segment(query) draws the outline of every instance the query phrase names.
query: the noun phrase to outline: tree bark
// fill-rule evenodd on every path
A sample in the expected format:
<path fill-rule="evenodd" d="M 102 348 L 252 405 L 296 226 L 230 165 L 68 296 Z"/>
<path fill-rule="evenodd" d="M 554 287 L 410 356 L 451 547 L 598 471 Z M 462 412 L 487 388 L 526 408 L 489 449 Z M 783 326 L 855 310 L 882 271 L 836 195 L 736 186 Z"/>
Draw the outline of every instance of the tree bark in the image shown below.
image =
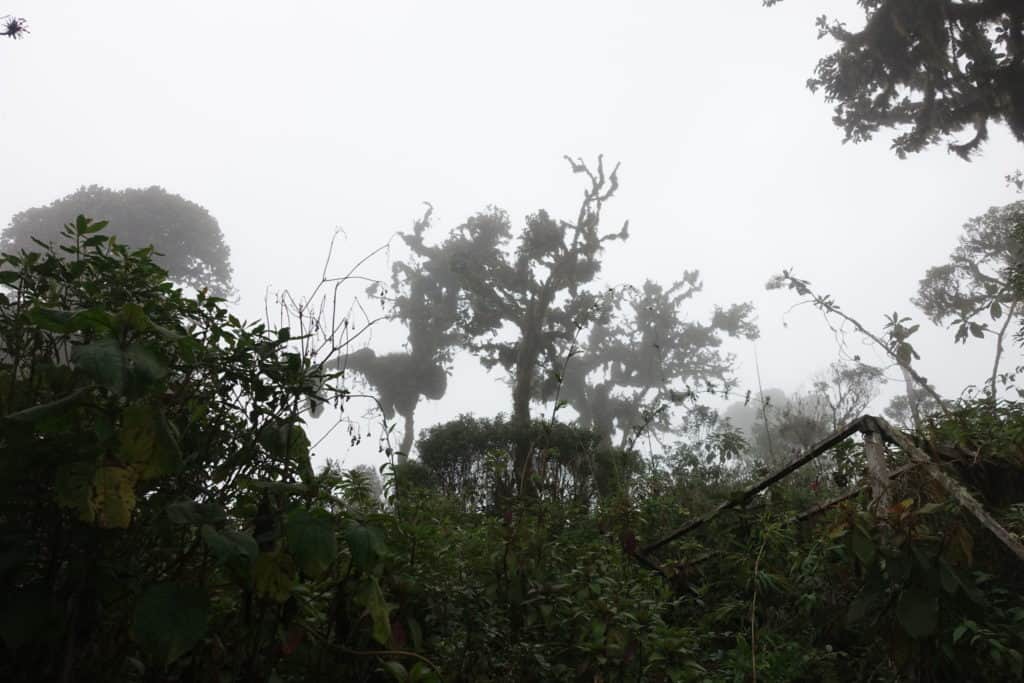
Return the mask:
<path fill-rule="evenodd" d="M 881 432 L 873 430 L 866 430 L 863 435 L 865 453 L 871 485 L 872 495 L 872 504 L 883 510 L 888 509 L 891 503 L 888 490 L 890 479 L 890 474 L 885 459 L 885 452 Z"/>
<path fill-rule="evenodd" d="M 513 406 L 512 423 L 515 429 L 516 438 L 514 446 L 513 461 L 520 494 L 531 496 L 536 492 L 532 482 L 532 473 L 530 429 L 531 425 L 530 406 L 534 373 L 536 366 L 536 354 L 534 340 L 535 332 L 530 325 L 522 330 L 521 342 L 517 351 L 513 392 Z M 529 323 L 532 316 L 528 316 Z"/>

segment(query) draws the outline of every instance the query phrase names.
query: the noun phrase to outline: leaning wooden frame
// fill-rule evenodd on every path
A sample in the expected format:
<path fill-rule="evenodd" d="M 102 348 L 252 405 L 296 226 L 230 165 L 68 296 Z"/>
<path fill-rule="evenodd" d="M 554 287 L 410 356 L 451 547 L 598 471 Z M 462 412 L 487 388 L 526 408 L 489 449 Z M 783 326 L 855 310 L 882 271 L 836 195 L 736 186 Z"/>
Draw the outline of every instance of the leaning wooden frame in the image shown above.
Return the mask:
<path fill-rule="evenodd" d="M 652 553 L 681 537 L 707 524 L 724 511 L 744 506 L 757 495 L 857 433 L 863 433 L 870 483 L 819 505 L 794 517 L 792 521 L 801 521 L 870 489 L 874 501 L 887 505 L 888 486 L 890 481 L 913 469 L 921 469 L 926 473 L 1020 560 L 1024 562 L 1024 546 L 1017 540 L 987 512 L 982 504 L 961 484 L 945 472 L 937 462 L 910 437 L 879 417 L 863 415 L 836 430 L 797 456 L 786 465 L 747 488 L 737 493 L 707 513 L 695 518 L 661 538 L 640 548 L 632 553 L 641 564 L 669 578 L 671 574 L 653 558 Z M 895 470 L 889 471 L 885 463 L 883 442 L 896 444 L 906 455 L 911 462 Z"/>

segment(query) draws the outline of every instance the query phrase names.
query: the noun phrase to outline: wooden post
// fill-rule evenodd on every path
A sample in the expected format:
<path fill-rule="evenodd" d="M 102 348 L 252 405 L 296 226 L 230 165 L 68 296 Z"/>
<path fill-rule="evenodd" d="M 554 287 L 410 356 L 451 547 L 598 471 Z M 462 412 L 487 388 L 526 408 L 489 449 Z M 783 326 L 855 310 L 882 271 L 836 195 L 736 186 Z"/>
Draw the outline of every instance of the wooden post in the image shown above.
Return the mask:
<path fill-rule="evenodd" d="M 885 450 L 881 432 L 875 428 L 871 421 L 866 421 L 867 427 L 863 433 L 864 447 L 872 493 L 872 505 L 884 511 L 890 507 L 891 503 L 888 489 L 891 477 L 885 459 Z"/>

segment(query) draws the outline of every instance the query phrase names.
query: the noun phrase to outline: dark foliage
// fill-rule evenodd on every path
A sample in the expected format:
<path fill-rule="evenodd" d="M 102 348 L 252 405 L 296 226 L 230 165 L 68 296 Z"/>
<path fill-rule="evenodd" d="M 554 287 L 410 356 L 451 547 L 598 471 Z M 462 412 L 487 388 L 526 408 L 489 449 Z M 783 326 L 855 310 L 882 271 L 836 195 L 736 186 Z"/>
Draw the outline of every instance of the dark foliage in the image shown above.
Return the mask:
<path fill-rule="evenodd" d="M 143 189 L 112 190 L 94 185 L 79 190 L 45 206 L 28 209 L 15 215 L 0 237 L 0 249 L 7 252 L 38 248 L 33 238 L 46 242 L 59 239 L 60 226 L 73 221 L 77 215 L 85 215 L 108 221 L 111 233 L 125 245 L 138 249 L 154 245 L 156 252 L 153 259 L 168 271 L 173 280 L 196 289 L 207 287 L 214 296 L 225 297 L 232 292 L 232 268 L 230 264 L 230 252 L 217 221 L 202 206 L 155 186 Z"/>
<path fill-rule="evenodd" d="M 865 15 L 864 27 L 855 31 L 823 15 L 818 19 L 819 37 L 829 36 L 841 45 L 835 52 L 820 60 L 808 85 L 814 91 L 821 90 L 828 101 L 835 102 L 834 123 L 844 131 L 846 141 L 863 142 L 882 129 L 903 129 L 891 145 L 901 158 L 948 139 L 949 149 L 967 160 L 987 141 L 990 121 L 1005 122 L 1019 142 L 1024 142 L 1024 5 L 1017 0 L 857 0 Z M 966 128 L 973 129 L 973 138 L 960 141 L 956 135 Z M 773 5 L 782 0 L 764 0 L 765 5 Z"/>

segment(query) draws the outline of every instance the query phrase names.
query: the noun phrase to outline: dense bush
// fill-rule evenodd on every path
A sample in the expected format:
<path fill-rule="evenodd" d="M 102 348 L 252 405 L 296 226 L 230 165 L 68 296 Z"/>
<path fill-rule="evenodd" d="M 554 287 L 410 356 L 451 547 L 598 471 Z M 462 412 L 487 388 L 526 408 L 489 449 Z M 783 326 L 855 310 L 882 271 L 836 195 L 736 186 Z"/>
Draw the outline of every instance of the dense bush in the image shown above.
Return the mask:
<path fill-rule="evenodd" d="M 813 508 L 844 490 L 834 478 L 793 477 L 658 551 L 656 571 L 638 560 L 637 548 L 728 499 L 766 472 L 738 463 L 734 435 L 710 434 L 658 458 L 599 448 L 593 433 L 549 422 L 531 425 L 531 496 L 514 486 L 513 451 L 521 437 L 506 421 L 464 418 L 424 433 L 421 459 L 387 469 L 383 497 L 364 471 L 313 470 L 301 412 L 310 393 L 321 389 L 308 359 L 292 351 L 290 332 L 240 322 L 205 293 L 191 298 L 169 283 L 146 250 L 131 251 L 102 234 L 102 225 L 78 219 L 59 248 L 2 257 L 0 271 L 0 676 L 11 681 L 433 681 L 1010 680 L 1022 676 L 1024 579 L 1019 563 L 917 469 L 897 481 L 889 508 L 874 506 L 866 493 L 817 512 Z M 1021 474 L 1021 407 L 984 401 L 959 405 L 924 435 L 944 443 L 954 471 L 994 508 L 1009 533 L 1024 536 L 1024 512 L 1017 497 L 991 488 L 995 466 L 999 482 Z M 859 482 L 864 454 L 846 445 L 823 470 Z M 974 460 L 955 455 L 969 445 Z"/>

